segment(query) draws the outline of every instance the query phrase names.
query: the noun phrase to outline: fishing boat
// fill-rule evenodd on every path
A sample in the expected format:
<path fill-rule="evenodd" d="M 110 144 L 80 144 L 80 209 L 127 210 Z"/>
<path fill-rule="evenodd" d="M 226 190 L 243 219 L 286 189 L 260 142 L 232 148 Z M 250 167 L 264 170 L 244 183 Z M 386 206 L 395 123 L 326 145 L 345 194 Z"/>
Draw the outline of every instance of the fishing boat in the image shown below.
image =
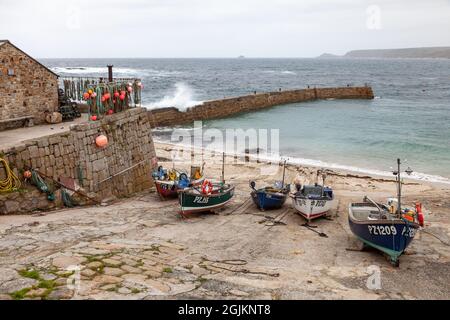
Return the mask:
<path fill-rule="evenodd" d="M 253 191 L 251 194 L 253 201 L 256 205 L 261 211 L 276 209 L 281 208 L 285 203 L 289 194 L 290 190 L 290 185 L 285 185 L 286 162 L 285 160 L 283 170 L 283 179 L 281 182 L 277 182 L 272 186 L 268 186 L 260 189 L 256 189 L 256 182 L 253 181 L 249 184 Z"/>
<path fill-rule="evenodd" d="M 418 202 L 414 208 L 402 206 L 401 201 L 402 186 L 400 170 L 400 160 L 398 160 L 398 170 L 393 173 L 397 176 L 398 190 L 398 198 L 389 198 L 387 204 L 380 204 L 367 197 L 360 203 L 351 203 L 349 207 L 349 222 L 350 228 L 354 235 L 366 246 L 372 247 L 382 252 L 388 256 L 392 265 L 399 267 L 399 257 L 403 254 L 414 238 L 419 228 L 424 226 L 424 217 L 422 211 L 422 205 Z M 412 170 L 408 168 L 406 173 L 411 174 Z"/>
<path fill-rule="evenodd" d="M 219 182 L 215 182 L 208 180 L 204 180 L 202 184 L 178 190 L 178 196 L 181 209 L 181 213 L 183 216 L 188 214 L 206 212 L 214 212 L 223 207 L 231 201 L 235 192 L 235 187 L 225 183 L 224 172 L 225 174 L 225 153 L 223 159 L 222 180 Z"/>
<path fill-rule="evenodd" d="M 174 198 L 178 198 L 178 191 L 180 188 L 184 188 L 192 186 L 197 186 L 202 184 L 204 180 L 203 173 L 203 168 L 195 167 L 191 167 L 191 176 L 189 177 L 187 173 L 181 172 L 175 169 L 167 170 L 160 166 L 153 174 L 154 179 L 157 191 L 161 198 L 165 199 Z"/>
<path fill-rule="evenodd" d="M 290 195 L 293 200 L 293 205 L 296 211 L 307 220 L 307 225 L 313 220 L 326 215 L 332 208 L 334 204 L 334 194 L 332 188 L 325 186 L 325 181 L 327 176 L 325 171 L 319 170 L 316 177 L 322 176 L 323 180 L 323 184 L 316 183 L 315 185 L 309 185 L 301 186 L 301 184 L 297 184 L 296 187 L 297 192 Z"/>

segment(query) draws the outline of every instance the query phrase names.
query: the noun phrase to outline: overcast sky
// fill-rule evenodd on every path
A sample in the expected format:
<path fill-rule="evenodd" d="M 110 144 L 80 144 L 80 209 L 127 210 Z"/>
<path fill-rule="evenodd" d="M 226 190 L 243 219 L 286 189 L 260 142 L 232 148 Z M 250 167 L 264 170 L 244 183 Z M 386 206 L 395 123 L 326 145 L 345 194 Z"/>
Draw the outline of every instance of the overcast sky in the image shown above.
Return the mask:
<path fill-rule="evenodd" d="M 37 58 L 56 57 L 233 57 L 241 55 L 252 57 L 314 57 L 326 52 L 340 54 L 355 49 L 416 47 L 425 46 L 450 46 L 450 0 L 221 0 L 66 0 L 0 0 L 0 39 L 7 39 Z"/>

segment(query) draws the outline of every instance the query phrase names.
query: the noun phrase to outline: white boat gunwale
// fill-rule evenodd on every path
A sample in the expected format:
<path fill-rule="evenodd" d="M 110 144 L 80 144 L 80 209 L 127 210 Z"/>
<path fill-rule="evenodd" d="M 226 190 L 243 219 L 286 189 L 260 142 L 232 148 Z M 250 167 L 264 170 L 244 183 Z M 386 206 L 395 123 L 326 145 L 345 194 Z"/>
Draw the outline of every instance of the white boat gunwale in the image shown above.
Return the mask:
<path fill-rule="evenodd" d="M 407 221 L 403 219 L 397 217 L 393 217 L 393 215 L 387 210 L 383 211 L 383 214 L 385 214 L 392 219 L 376 219 L 372 220 L 366 219 L 359 219 L 355 217 L 353 209 L 359 206 L 359 208 L 371 208 L 378 209 L 374 204 L 370 203 L 349 203 L 349 219 L 354 223 L 362 225 L 367 224 L 365 225 L 384 224 L 392 224 L 390 225 L 402 224 L 414 227 L 415 228 L 420 228 L 419 224 L 415 222 Z M 374 210 L 373 215 L 379 214 L 378 210 Z M 380 208 L 384 208 L 384 205 L 378 204 Z"/>

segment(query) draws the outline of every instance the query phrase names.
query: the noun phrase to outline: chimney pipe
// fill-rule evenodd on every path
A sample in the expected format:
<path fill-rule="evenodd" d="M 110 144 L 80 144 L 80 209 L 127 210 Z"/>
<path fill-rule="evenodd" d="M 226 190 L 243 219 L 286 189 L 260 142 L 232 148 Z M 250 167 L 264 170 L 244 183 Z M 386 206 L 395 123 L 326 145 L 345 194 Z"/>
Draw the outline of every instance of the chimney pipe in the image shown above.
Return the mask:
<path fill-rule="evenodd" d="M 108 79 L 110 83 L 113 82 L 113 65 L 109 65 L 107 66 L 108 68 Z"/>

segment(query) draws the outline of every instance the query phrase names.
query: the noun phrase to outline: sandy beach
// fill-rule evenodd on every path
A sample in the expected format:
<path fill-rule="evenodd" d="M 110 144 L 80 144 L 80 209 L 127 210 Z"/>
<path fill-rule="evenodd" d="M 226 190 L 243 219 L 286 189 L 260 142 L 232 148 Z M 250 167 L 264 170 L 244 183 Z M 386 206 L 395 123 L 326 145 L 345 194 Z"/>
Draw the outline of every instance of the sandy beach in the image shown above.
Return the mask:
<path fill-rule="evenodd" d="M 261 176 L 262 163 L 234 164 L 234 157 L 228 156 L 225 169 L 227 182 L 236 186 L 236 195 L 229 205 L 215 214 L 194 215 L 184 220 L 180 215 L 177 200 L 161 201 L 155 191 L 147 192 L 103 206 L 77 208 L 30 216 L 0 216 L 0 299 L 10 299 L 12 294 L 20 294 L 29 299 L 89 299 L 316 299 L 448 299 L 450 290 L 450 203 L 448 198 L 449 186 L 407 180 L 404 186 L 405 203 L 423 202 L 425 212 L 425 229 L 420 231 L 407 251 L 401 258 L 399 268 L 392 267 L 382 254 L 374 250 L 357 252 L 358 244 L 348 227 L 348 203 L 361 200 L 366 194 L 379 201 L 395 195 L 395 182 L 389 178 L 361 176 L 347 172 L 328 171 L 327 183 L 334 188 L 338 201 L 329 218 L 316 221 L 317 231 L 328 235 L 323 237 L 301 225 L 305 222 L 292 208 L 290 201 L 280 210 L 259 212 L 250 199 L 249 181 L 254 180 L 260 186 L 280 179 L 282 167 L 276 175 Z M 306 181 L 314 182 L 317 168 L 287 166 L 287 181 L 290 182 L 299 175 Z M 39 280 L 29 278 L 24 271 L 31 268 L 38 271 L 41 278 L 49 279 L 53 286 L 48 291 L 30 290 Z M 171 167 L 172 145 L 155 143 L 161 166 Z M 78 287 L 66 287 L 66 281 L 74 276 L 65 269 L 74 265 L 79 267 L 81 273 Z M 205 176 L 219 179 L 222 170 L 220 162 L 209 162 L 205 168 Z M 367 282 L 376 270 L 381 278 L 381 289 L 368 289 Z M 191 167 L 188 161 L 185 165 L 177 164 L 177 168 L 187 170 Z"/>

